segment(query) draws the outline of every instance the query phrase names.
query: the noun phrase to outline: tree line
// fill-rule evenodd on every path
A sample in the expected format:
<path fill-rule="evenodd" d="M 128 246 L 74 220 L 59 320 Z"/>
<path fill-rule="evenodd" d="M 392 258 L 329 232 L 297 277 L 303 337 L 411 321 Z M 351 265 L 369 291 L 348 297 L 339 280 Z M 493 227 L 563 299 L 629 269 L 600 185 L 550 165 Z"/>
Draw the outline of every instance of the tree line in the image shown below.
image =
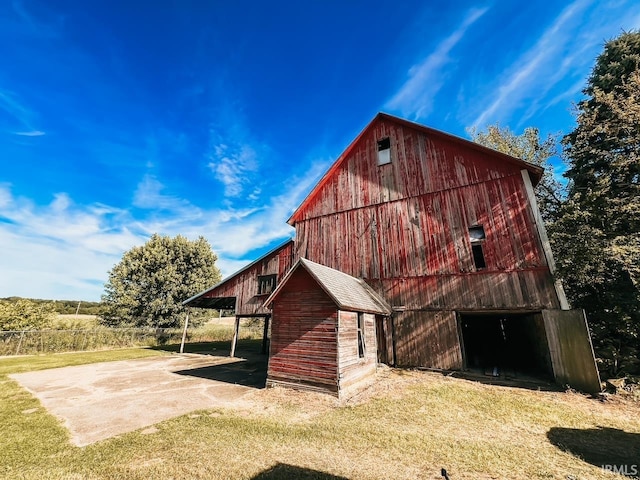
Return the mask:
<path fill-rule="evenodd" d="M 537 198 L 549 235 L 557 266 L 557 274 L 562 280 L 571 305 L 586 310 L 596 355 L 601 371 L 607 376 L 640 373 L 640 48 L 640 31 L 623 33 L 605 44 L 603 51 L 598 57 L 583 92 L 585 98 L 575 106 L 576 128 L 560 138 L 550 135 L 541 141 L 538 128 L 529 127 L 520 135 L 498 125 L 489 126 L 485 131 L 469 130 L 472 139 L 481 144 L 545 167 L 546 173 L 537 187 Z M 548 160 L 558 153 L 566 164 L 565 185 L 557 181 Z M 555 147 L 559 142 L 561 151 Z"/>

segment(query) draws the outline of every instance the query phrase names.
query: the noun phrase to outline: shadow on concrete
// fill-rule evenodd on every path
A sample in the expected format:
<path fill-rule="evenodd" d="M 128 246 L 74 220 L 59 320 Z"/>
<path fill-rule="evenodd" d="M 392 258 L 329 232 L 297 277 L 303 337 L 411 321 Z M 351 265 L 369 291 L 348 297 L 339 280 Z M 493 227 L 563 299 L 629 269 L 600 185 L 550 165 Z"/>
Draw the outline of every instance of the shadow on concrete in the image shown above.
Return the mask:
<path fill-rule="evenodd" d="M 290 479 L 313 480 L 349 480 L 345 477 L 337 476 L 323 472 L 306 468 L 285 464 L 278 463 L 274 466 L 252 477 L 252 480 L 271 480 Z"/>
<path fill-rule="evenodd" d="M 255 388 L 265 388 L 267 372 L 267 357 L 263 355 L 252 355 L 244 358 L 238 358 L 232 362 L 172 372 L 179 375 L 189 376 Z"/>
<path fill-rule="evenodd" d="M 547 437 L 551 443 L 560 449 L 577 457 L 588 463 L 601 468 L 615 467 L 617 472 L 632 478 L 640 478 L 640 434 L 627 432 L 618 429 L 602 427 L 587 429 L 577 429 L 554 427 L 547 432 Z"/>

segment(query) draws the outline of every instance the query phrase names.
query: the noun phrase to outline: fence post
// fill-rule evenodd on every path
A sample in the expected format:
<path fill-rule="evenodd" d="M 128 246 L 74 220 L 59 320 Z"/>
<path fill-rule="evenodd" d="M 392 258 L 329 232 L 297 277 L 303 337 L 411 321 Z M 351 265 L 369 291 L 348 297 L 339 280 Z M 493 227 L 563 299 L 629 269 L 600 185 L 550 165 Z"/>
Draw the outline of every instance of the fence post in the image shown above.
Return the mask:
<path fill-rule="evenodd" d="M 22 342 L 24 337 L 25 331 L 23 331 L 25 330 L 21 331 L 21 335 L 19 341 L 16 351 L 15 355 L 18 355 L 21 347 Z"/>
<path fill-rule="evenodd" d="M 182 338 L 181 342 L 180 351 L 181 355 L 184 351 L 184 347 L 186 339 L 188 325 L 189 319 L 190 309 L 187 309 L 187 310 Z"/>

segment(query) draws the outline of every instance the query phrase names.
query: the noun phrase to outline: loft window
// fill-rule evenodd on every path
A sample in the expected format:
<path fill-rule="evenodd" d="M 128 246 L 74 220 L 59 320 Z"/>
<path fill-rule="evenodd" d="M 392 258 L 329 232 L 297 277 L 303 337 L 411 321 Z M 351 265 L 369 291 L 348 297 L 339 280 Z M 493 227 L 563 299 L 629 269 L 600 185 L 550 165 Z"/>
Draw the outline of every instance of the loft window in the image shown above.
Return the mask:
<path fill-rule="evenodd" d="M 391 163 L 391 145 L 389 136 L 384 138 L 377 141 L 378 157 L 378 165 L 383 165 Z"/>
<path fill-rule="evenodd" d="M 486 264 L 484 256 L 482 244 L 486 238 L 485 233 L 483 226 L 473 226 L 469 228 L 469 239 L 471 244 L 472 254 L 473 259 L 476 270 L 478 270 L 486 268 Z"/>
<path fill-rule="evenodd" d="M 365 324 L 364 317 L 364 313 L 359 312 L 357 315 L 357 323 L 358 345 L 358 354 L 359 358 L 364 358 L 366 349 L 365 342 L 364 326 Z"/>
<path fill-rule="evenodd" d="M 270 275 L 258 276 L 258 295 L 264 295 L 272 293 L 275 288 L 276 284 L 276 277 L 275 273 Z"/>

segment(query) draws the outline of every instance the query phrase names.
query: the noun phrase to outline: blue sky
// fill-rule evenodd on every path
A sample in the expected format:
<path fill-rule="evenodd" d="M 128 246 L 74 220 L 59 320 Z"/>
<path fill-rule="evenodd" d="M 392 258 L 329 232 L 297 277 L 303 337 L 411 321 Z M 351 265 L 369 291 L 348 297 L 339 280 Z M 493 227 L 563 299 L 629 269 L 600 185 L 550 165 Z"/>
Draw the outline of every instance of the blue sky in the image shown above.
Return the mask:
<path fill-rule="evenodd" d="M 629 0 L 434 2 L 322 1 L 292 2 L 152 1 L 65 1 L 2 0 L 0 11 L 0 296 L 99 300 L 108 272 L 127 249 L 144 243 L 153 233 L 206 237 L 219 257 L 218 265 L 226 276 L 293 234 L 286 220 L 330 164 L 379 110 L 392 113 L 466 138 L 466 127 L 499 123 L 520 133 L 525 126 L 537 126 L 543 134 L 569 131 L 574 123 L 572 110 L 603 42 L 626 30 L 640 28 L 640 2 Z"/>

